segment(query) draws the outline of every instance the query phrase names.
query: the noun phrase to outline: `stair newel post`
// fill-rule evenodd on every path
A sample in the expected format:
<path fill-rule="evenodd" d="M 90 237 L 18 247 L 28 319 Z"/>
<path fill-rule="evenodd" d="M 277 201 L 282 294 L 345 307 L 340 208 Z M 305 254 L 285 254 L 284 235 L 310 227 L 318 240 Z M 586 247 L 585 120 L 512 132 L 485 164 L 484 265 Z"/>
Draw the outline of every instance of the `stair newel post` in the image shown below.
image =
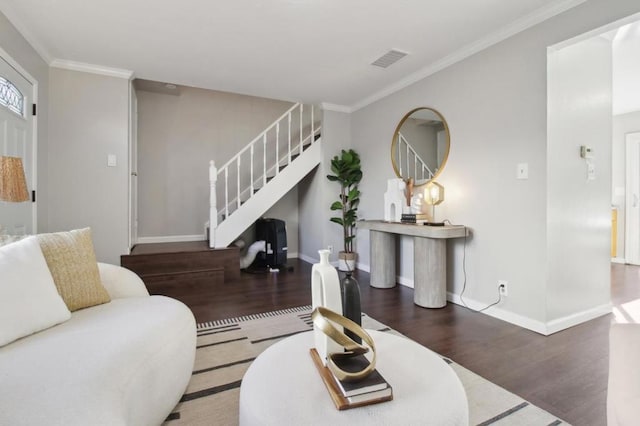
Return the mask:
<path fill-rule="evenodd" d="M 229 204 L 228 183 L 228 167 L 227 165 L 224 169 L 225 173 L 225 219 L 228 218 L 229 214 Z"/>
<path fill-rule="evenodd" d="M 299 152 L 301 156 L 303 153 L 303 113 L 304 111 L 303 104 L 300 104 L 299 125 L 300 123 L 299 130 L 300 147 Z"/>
<path fill-rule="evenodd" d="M 209 168 L 210 190 L 210 203 L 209 226 L 209 247 L 211 248 L 215 247 L 215 230 L 217 226 L 217 193 L 216 189 L 217 177 L 217 170 L 215 166 L 215 162 L 211 159 Z"/>
<path fill-rule="evenodd" d="M 263 187 L 265 186 L 267 182 L 266 165 L 266 150 L 267 152 L 266 143 L 266 132 L 263 136 Z"/>
<path fill-rule="evenodd" d="M 241 160 L 241 156 L 238 156 L 237 161 L 237 199 L 236 197 L 237 203 L 237 208 L 240 208 L 241 204 L 241 191 L 240 180 Z"/>
<path fill-rule="evenodd" d="M 249 198 L 253 196 L 254 192 L 254 144 L 252 144 L 250 150 L 250 191 Z"/>

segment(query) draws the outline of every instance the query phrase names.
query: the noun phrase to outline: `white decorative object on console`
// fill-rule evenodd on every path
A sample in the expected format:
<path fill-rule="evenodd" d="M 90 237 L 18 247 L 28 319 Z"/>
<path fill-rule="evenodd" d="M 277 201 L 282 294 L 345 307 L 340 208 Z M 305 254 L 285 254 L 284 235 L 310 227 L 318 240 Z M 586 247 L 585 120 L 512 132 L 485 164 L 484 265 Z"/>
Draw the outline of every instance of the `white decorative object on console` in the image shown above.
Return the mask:
<path fill-rule="evenodd" d="M 384 195 L 384 221 L 400 222 L 403 211 L 403 207 L 405 204 L 405 197 L 404 195 L 405 183 L 402 179 L 397 178 L 393 179 L 388 179 L 387 184 L 387 190 Z"/>
<path fill-rule="evenodd" d="M 343 314 L 340 283 L 337 271 L 329 262 L 329 250 L 319 250 L 320 259 L 320 263 L 314 264 L 312 268 L 312 307 L 314 308 L 321 306 L 331 310 L 341 315 Z M 315 347 L 323 362 L 326 366 L 327 353 L 342 352 L 344 348 L 334 341 L 321 331 L 314 326 L 314 331 Z"/>

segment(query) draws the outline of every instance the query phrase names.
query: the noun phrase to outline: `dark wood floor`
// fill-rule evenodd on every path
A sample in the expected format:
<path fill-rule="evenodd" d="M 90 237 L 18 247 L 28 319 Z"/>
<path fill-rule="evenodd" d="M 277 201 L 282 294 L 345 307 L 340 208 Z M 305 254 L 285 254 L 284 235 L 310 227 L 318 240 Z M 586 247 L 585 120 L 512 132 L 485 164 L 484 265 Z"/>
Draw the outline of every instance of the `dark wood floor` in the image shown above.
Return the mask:
<path fill-rule="evenodd" d="M 606 398 L 608 363 L 608 333 L 611 316 L 602 317 L 547 337 L 453 304 L 441 309 L 424 309 L 413 304 L 413 290 L 402 285 L 391 289 L 376 289 L 369 287 L 369 274 L 359 271 L 356 276 L 360 283 L 363 311 L 420 343 L 565 420 L 575 425 L 606 425 Z M 210 289 L 204 294 L 188 294 L 189 304 L 199 322 L 311 304 L 310 281 L 311 264 L 290 258 L 289 264 L 294 266 L 294 271 L 260 275 L 242 274 L 240 281 L 226 284 Z M 622 265 L 612 265 L 612 300 L 615 305 L 640 298 L 640 268 Z"/>

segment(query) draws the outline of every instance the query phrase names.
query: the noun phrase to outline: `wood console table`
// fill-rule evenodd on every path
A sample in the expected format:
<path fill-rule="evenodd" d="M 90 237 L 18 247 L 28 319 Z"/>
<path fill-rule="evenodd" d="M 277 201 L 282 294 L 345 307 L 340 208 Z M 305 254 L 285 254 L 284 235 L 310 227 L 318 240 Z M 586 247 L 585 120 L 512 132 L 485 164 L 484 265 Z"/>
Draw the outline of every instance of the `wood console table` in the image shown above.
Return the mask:
<path fill-rule="evenodd" d="M 465 237 L 468 232 L 466 226 L 461 225 L 435 226 L 427 226 L 420 224 L 411 224 L 373 220 L 356 222 L 359 229 L 370 229 L 370 285 L 377 288 L 393 288 L 396 284 L 396 235 L 414 236 L 414 303 L 420 306 L 428 308 L 440 308 L 446 306 L 446 245 L 447 239 Z"/>

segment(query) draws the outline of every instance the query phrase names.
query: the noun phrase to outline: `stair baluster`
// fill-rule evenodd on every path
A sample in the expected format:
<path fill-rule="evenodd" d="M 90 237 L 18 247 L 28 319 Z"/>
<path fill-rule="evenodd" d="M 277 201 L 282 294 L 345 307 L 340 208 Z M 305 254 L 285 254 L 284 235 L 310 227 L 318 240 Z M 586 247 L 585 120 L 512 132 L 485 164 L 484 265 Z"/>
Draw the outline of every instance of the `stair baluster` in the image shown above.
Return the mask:
<path fill-rule="evenodd" d="M 254 145 L 251 145 L 250 152 L 250 193 L 253 194 L 254 192 Z"/>
<path fill-rule="evenodd" d="M 288 159 L 288 163 L 292 162 L 291 161 L 291 117 L 291 113 L 289 113 L 288 116 L 288 152 L 289 154 Z"/>
<path fill-rule="evenodd" d="M 299 116 L 300 122 L 300 129 L 304 128 L 303 127 L 303 117 L 304 105 L 300 105 L 300 112 Z M 300 141 L 300 143 L 299 152 L 301 156 L 303 152 L 303 139 L 302 130 L 299 135 Z"/>
<path fill-rule="evenodd" d="M 267 184 L 267 180 L 266 163 L 267 163 L 266 158 L 267 145 L 266 144 L 267 142 L 266 137 L 266 133 L 264 133 L 263 136 L 263 187 Z"/>

